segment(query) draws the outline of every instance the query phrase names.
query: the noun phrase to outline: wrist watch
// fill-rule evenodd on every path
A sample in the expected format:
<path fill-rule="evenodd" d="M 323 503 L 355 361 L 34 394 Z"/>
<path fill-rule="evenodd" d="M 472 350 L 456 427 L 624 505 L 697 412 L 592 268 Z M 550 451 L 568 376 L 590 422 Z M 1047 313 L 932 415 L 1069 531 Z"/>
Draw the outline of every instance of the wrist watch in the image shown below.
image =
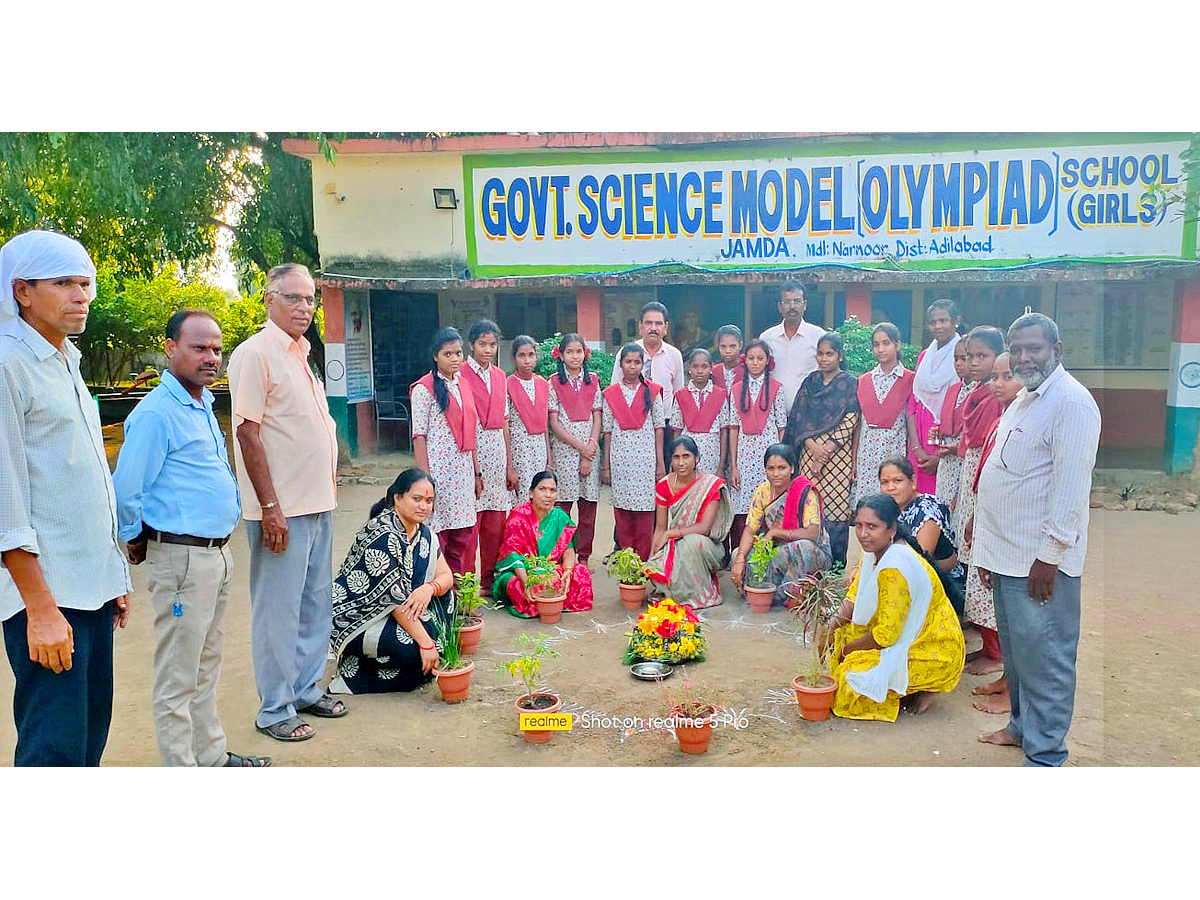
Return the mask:
<path fill-rule="evenodd" d="M 262 504 L 261 507 L 264 510 L 270 509 L 274 508 L 278 506 L 278 501 L 273 501 L 266 504 Z"/>

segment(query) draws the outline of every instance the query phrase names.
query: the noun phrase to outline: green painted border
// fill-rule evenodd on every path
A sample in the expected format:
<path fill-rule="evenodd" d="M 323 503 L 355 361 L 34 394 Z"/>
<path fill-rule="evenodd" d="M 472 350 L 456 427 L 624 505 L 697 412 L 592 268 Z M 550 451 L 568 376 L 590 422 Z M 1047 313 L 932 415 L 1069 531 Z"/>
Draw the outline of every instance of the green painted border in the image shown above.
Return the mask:
<path fill-rule="evenodd" d="M 668 261 L 610 266 L 599 270 L 595 265 L 479 266 L 477 257 L 473 180 L 474 169 L 513 166 L 560 166 L 604 162 L 641 162 L 652 156 L 654 162 L 729 161 L 745 156 L 726 149 L 695 150 L 650 148 L 607 151 L 537 151 L 462 154 L 464 199 L 470 199 L 464 216 L 468 266 L 476 277 L 498 277 L 528 275 L 619 274 L 677 264 L 699 272 L 784 270 L 834 265 L 857 269 L 875 269 L 891 265 L 885 262 L 867 263 L 830 262 L 752 266 L 714 263 L 706 266 Z M 918 138 L 892 136 L 808 144 L 797 138 L 766 139 L 753 141 L 753 155 L 778 155 L 793 149 L 792 156 L 821 157 L 862 153 L 883 154 L 891 152 L 959 152 L 972 150 L 1029 149 L 1066 145 L 1097 146 L 1114 143 L 1193 141 L 1198 137 L 1189 132 L 1042 133 L 986 137 L 973 142 L 963 136 L 927 142 Z M 969 260 L 911 263 L 912 271 L 951 271 L 984 267 L 1045 264 L 1065 260 L 1054 257 L 1036 260 Z M 1148 260 L 1189 260 L 1197 258 L 1195 229 L 1184 227 L 1180 257 L 1119 257 L 1069 258 L 1073 261 L 1102 262 L 1128 262 Z M 1200 191 L 1200 180 L 1184 189 L 1189 204 L 1194 204 Z"/>

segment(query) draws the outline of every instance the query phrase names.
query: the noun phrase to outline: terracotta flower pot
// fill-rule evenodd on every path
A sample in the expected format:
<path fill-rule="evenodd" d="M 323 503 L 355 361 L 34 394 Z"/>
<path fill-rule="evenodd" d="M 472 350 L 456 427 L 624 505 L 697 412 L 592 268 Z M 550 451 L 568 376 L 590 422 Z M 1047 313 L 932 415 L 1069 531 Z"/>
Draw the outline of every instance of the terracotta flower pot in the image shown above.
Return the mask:
<path fill-rule="evenodd" d="M 713 722 L 715 711 L 710 705 L 700 716 L 685 716 L 677 706 L 672 711 L 672 717 L 674 721 L 674 729 L 680 748 L 684 753 L 693 754 L 702 754 L 707 752 L 713 729 Z"/>
<path fill-rule="evenodd" d="M 549 597 L 535 597 L 534 601 L 537 606 L 539 618 L 542 623 L 551 624 L 559 622 L 561 619 L 565 594 Z"/>
<path fill-rule="evenodd" d="M 765 613 L 770 612 L 775 594 L 775 588 L 758 588 L 746 586 L 745 591 L 748 605 L 751 611 L 757 613 Z"/>
<path fill-rule="evenodd" d="M 792 686 L 796 693 L 800 714 L 803 719 L 810 721 L 825 721 L 829 716 L 836 694 L 836 681 L 828 675 L 822 675 L 818 686 L 811 686 L 805 683 L 804 678 L 799 676 L 793 679 Z"/>
<path fill-rule="evenodd" d="M 484 621 L 480 616 L 469 616 L 460 631 L 460 652 L 465 655 L 470 655 L 475 652 L 480 642 Z"/>
<path fill-rule="evenodd" d="M 475 667 L 475 662 L 470 662 L 465 665 L 453 670 L 446 670 L 436 667 L 432 670 L 445 702 L 450 703 L 461 702 L 467 698 L 471 677 Z"/>
<path fill-rule="evenodd" d="M 538 692 L 533 694 L 531 699 L 525 694 L 514 702 L 518 715 L 518 724 L 522 713 L 535 712 L 541 714 L 549 714 L 557 712 L 563 707 L 563 700 L 552 694 Z M 541 744 L 549 742 L 553 732 L 548 730 L 521 730 L 527 743 Z M 554 701 L 548 705 L 540 706 L 546 699 Z M 522 705 L 532 700 L 532 705 Z"/>
<path fill-rule="evenodd" d="M 639 610 L 645 599 L 648 585 L 644 584 L 636 585 L 631 585 L 623 583 L 618 584 L 621 604 L 626 610 Z"/>

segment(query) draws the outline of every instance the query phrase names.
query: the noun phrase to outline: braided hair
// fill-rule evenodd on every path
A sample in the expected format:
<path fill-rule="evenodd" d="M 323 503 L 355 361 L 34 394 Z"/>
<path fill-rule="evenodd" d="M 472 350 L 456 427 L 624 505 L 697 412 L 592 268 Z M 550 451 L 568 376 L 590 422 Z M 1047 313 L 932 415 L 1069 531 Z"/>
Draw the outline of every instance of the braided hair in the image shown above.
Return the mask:
<path fill-rule="evenodd" d="M 644 360 L 644 349 L 636 343 L 632 342 L 623 345 L 618 355 L 619 364 L 623 361 L 626 356 L 635 353 Z M 642 372 L 640 372 L 638 377 L 643 387 L 643 393 L 646 413 L 649 414 L 652 407 L 652 397 L 651 390 Z"/>
<path fill-rule="evenodd" d="M 558 346 L 558 356 L 556 360 L 559 382 L 564 385 L 569 383 L 562 356 L 566 348 L 570 343 L 577 342 L 583 346 L 585 353 L 582 367 L 583 383 L 590 385 L 592 376 L 589 366 L 586 341 L 577 333 L 569 333 L 562 337 Z"/>
<path fill-rule="evenodd" d="M 448 410 L 450 401 L 449 392 L 443 379 L 438 376 L 439 371 L 436 356 L 445 345 L 455 342 L 462 344 L 462 337 L 459 331 L 451 326 L 439 330 L 434 336 L 431 343 L 429 352 L 432 359 L 431 369 L 434 394 L 439 410 L 444 414 Z"/>
<path fill-rule="evenodd" d="M 748 386 L 750 378 L 748 366 L 745 359 L 751 349 L 758 347 L 762 349 L 767 358 L 767 366 L 764 372 L 764 384 L 760 394 L 760 407 L 763 411 L 767 411 L 770 405 L 769 390 L 769 374 L 771 367 L 772 354 L 768 345 L 760 339 L 755 339 L 746 346 L 742 364 L 743 371 L 741 382 L 742 386 L 739 406 L 740 412 L 749 412 L 751 405 L 749 399 Z"/>

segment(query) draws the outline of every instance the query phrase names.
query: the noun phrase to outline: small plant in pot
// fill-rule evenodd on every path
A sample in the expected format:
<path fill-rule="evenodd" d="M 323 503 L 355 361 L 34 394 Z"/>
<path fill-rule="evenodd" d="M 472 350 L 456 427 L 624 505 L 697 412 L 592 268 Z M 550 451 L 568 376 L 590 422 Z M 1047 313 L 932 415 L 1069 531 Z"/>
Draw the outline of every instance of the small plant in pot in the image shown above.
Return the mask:
<path fill-rule="evenodd" d="M 760 535 L 754 539 L 747 557 L 744 584 L 747 602 L 752 612 L 766 613 L 770 611 L 777 588 L 768 575 L 768 570 L 777 550 L 774 539 L 765 535 Z"/>
<path fill-rule="evenodd" d="M 623 548 L 614 552 L 609 558 L 607 565 L 608 572 L 618 583 L 621 604 L 627 609 L 639 609 L 645 598 L 648 579 L 645 570 L 645 563 L 633 548 Z"/>
<path fill-rule="evenodd" d="M 830 628 L 846 600 L 847 591 L 841 567 L 809 574 L 787 586 L 790 608 L 796 617 L 807 649 L 804 671 L 792 681 L 802 718 L 811 721 L 823 721 L 828 718 L 836 693 L 836 681 L 828 674 L 833 650 L 833 642 Z"/>
<path fill-rule="evenodd" d="M 463 623 L 462 609 L 456 608 L 454 612 L 445 617 L 439 616 L 438 623 L 441 634 L 442 644 L 439 663 L 433 670 L 444 701 L 448 703 L 461 702 L 467 698 L 471 677 L 475 667 L 475 662 L 465 659 L 461 649 L 461 630 Z"/>
<path fill-rule="evenodd" d="M 689 681 L 684 667 L 678 687 L 672 688 L 661 682 L 669 718 L 681 751 L 688 754 L 702 754 L 707 752 L 720 705 L 719 697 L 713 692 Z"/>
<path fill-rule="evenodd" d="M 485 606 L 484 600 L 480 593 L 478 577 L 473 571 L 454 575 L 456 590 L 456 604 L 461 613 L 463 622 L 460 632 L 460 652 L 464 655 L 474 654 L 480 642 L 484 621 L 479 613 Z"/>
<path fill-rule="evenodd" d="M 522 713 L 533 713 L 550 714 L 562 709 L 562 700 L 553 694 L 536 690 L 543 659 L 561 655 L 549 646 L 549 639 L 546 635 L 539 633 L 531 637 L 525 633 L 518 636 L 518 643 L 522 651 L 515 659 L 499 665 L 499 669 L 520 680 L 526 688 L 526 693 L 517 699 L 514 704 L 519 718 Z M 550 739 L 552 732 L 547 730 L 521 730 L 528 743 L 547 743 Z"/>
<path fill-rule="evenodd" d="M 525 588 L 527 595 L 537 606 L 539 618 L 543 623 L 552 624 L 560 621 L 566 592 L 557 564 L 550 558 L 542 556 L 531 556 L 526 559 L 525 566 L 526 575 Z"/>

